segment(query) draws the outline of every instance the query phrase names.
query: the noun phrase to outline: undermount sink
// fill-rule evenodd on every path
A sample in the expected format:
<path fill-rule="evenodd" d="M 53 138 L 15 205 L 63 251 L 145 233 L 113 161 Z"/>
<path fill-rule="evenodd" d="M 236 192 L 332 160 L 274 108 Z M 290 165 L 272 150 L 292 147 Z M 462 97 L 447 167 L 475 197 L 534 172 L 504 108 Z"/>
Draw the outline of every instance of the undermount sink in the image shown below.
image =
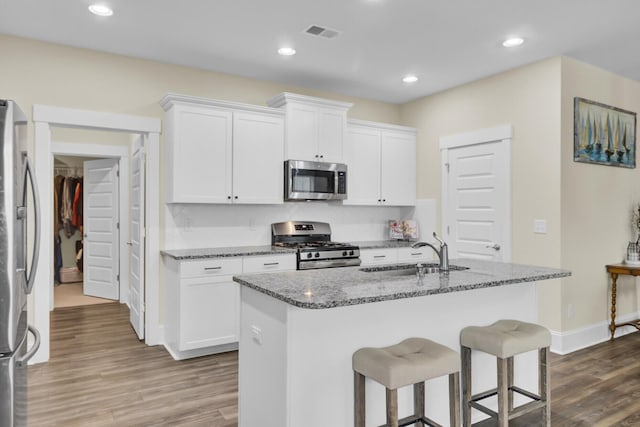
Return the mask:
<path fill-rule="evenodd" d="M 371 273 L 380 273 L 385 275 L 400 276 L 405 276 L 414 275 L 419 272 L 423 274 L 428 274 L 439 273 L 440 271 L 439 265 L 435 263 L 417 264 L 408 263 L 410 264 L 399 264 L 380 266 L 376 266 L 361 268 L 360 271 Z M 466 267 L 451 265 L 449 267 L 449 271 L 464 270 L 469 269 Z"/>

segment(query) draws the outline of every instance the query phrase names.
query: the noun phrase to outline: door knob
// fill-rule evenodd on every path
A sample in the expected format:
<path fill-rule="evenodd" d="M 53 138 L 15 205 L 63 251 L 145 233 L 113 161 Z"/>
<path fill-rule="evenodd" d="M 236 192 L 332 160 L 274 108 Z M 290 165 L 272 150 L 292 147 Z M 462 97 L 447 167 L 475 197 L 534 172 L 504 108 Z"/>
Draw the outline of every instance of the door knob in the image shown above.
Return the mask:
<path fill-rule="evenodd" d="M 502 248 L 501 247 L 498 243 L 494 243 L 493 245 L 487 245 L 486 248 L 491 248 L 497 251 L 498 251 Z"/>

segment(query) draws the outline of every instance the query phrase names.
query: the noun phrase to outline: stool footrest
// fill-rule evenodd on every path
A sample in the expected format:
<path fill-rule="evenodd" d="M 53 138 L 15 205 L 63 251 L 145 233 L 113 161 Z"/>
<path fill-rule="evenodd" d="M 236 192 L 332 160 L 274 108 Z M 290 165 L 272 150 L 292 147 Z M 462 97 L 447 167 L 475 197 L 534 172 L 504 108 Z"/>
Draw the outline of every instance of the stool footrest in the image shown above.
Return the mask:
<path fill-rule="evenodd" d="M 546 402 L 542 401 L 540 396 L 516 386 L 513 386 L 508 389 L 515 392 L 534 400 L 533 401 L 519 406 L 510 411 L 508 418 L 513 419 L 537 409 L 543 408 L 546 404 Z M 497 417 L 498 413 L 479 403 L 477 403 L 481 400 L 497 395 L 497 388 L 492 389 L 472 396 L 470 403 L 471 407 L 480 411 L 492 417 Z"/>
<path fill-rule="evenodd" d="M 442 425 L 429 418 L 425 416 L 421 417 L 416 415 L 411 415 L 404 418 L 398 420 L 398 427 L 402 427 L 415 424 L 416 422 L 421 421 L 426 425 L 430 427 L 443 427 Z M 384 424 L 379 427 L 388 427 L 390 424 Z"/>

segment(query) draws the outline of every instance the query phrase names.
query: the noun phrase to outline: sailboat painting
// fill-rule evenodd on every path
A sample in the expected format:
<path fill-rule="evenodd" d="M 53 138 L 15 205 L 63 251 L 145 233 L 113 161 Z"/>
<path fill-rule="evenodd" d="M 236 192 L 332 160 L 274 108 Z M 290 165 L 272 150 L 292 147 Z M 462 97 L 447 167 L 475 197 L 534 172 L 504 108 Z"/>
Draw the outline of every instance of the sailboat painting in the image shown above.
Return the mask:
<path fill-rule="evenodd" d="M 635 168 L 636 113 L 588 100 L 583 98 L 574 97 L 574 161 L 630 168 Z"/>

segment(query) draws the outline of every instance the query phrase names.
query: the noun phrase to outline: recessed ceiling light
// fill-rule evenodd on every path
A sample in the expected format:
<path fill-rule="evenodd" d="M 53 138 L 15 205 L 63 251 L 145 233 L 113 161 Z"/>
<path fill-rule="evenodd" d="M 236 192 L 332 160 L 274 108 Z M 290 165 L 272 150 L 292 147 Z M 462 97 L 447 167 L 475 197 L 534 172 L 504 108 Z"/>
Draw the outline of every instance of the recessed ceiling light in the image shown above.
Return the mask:
<path fill-rule="evenodd" d="M 113 15 L 113 10 L 107 6 L 105 5 L 97 4 L 93 4 L 88 7 L 88 8 L 90 12 L 96 15 L 101 16 L 105 16 L 105 17 Z"/>
<path fill-rule="evenodd" d="M 418 77 L 414 75 L 407 75 L 401 80 L 405 83 L 414 83 L 418 81 Z"/>
<path fill-rule="evenodd" d="M 295 49 L 294 49 L 290 47 L 283 47 L 278 49 L 278 53 L 281 55 L 286 56 L 290 56 L 295 55 L 296 52 Z"/>
<path fill-rule="evenodd" d="M 502 45 L 505 47 L 514 47 L 519 46 L 524 43 L 524 39 L 519 37 L 513 37 L 515 38 L 510 38 L 503 41 Z"/>

